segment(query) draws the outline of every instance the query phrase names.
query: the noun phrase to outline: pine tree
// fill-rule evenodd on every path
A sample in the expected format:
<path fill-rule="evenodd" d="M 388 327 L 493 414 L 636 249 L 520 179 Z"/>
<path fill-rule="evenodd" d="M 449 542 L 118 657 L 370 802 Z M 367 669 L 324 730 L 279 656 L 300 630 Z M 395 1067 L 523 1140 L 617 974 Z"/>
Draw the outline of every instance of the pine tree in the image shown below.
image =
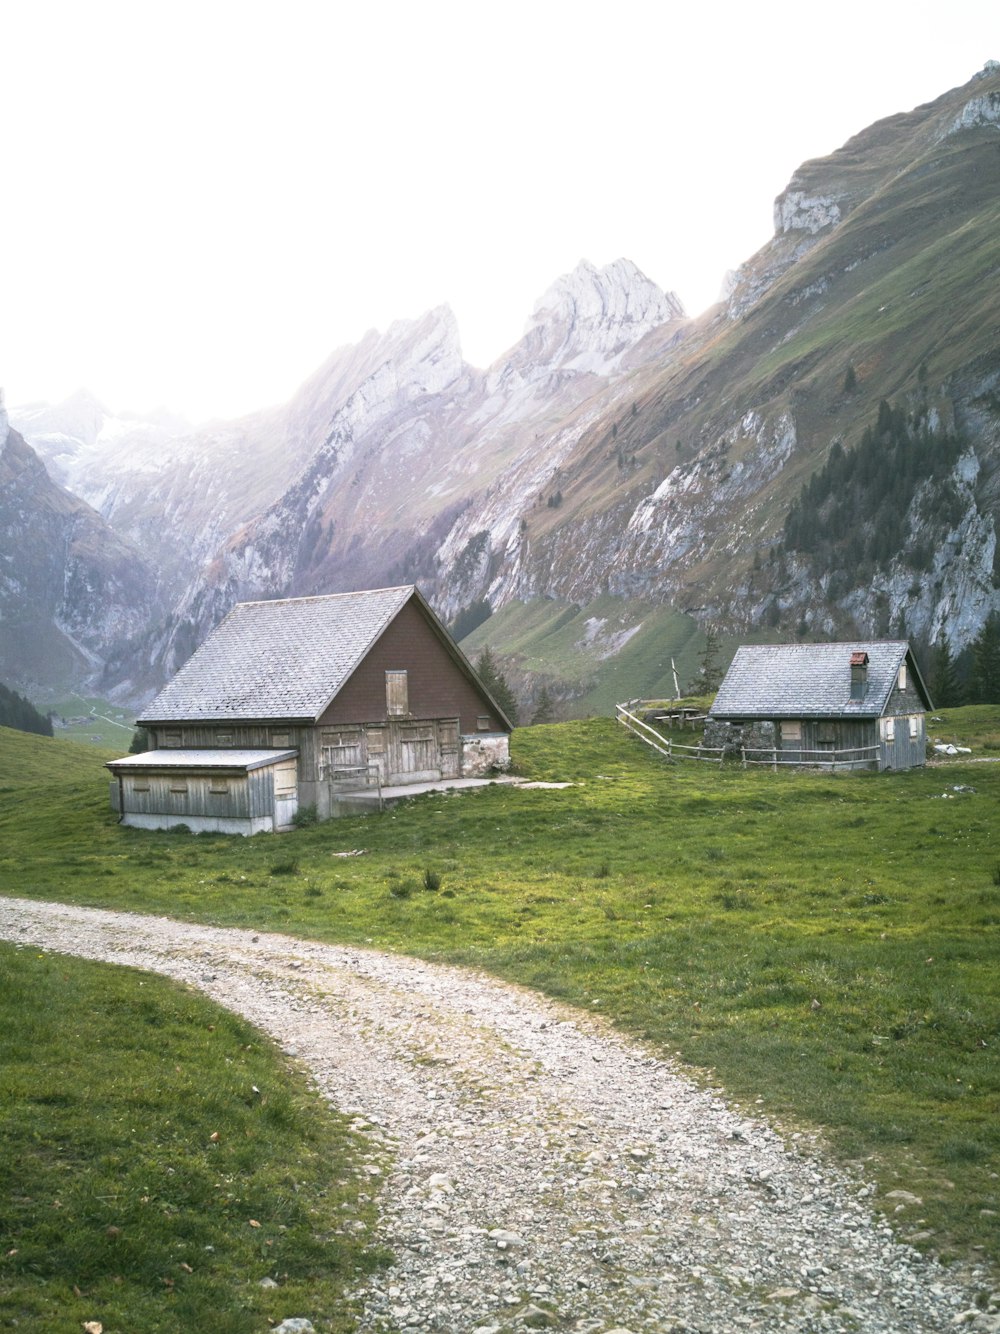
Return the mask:
<path fill-rule="evenodd" d="M 690 685 L 691 694 L 708 694 L 718 689 L 723 674 L 718 664 L 719 643 L 717 630 L 710 626 L 705 630 L 705 643 L 700 661 L 698 674 Z"/>
<path fill-rule="evenodd" d="M 516 698 L 505 677 L 498 665 L 490 647 L 485 646 L 476 664 L 476 671 L 482 683 L 497 703 L 512 725 L 517 725 L 518 706 Z"/>
<path fill-rule="evenodd" d="M 555 706 L 547 687 L 543 684 L 537 697 L 534 710 L 531 719 L 531 725 L 544 724 L 553 722 L 555 718 Z"/>
<path fill-rule="evenodd" d="M 992 612 L 987 618 L 979 634 L 972 645 L 973 657 L 973 666 L 970 695 L 972 703 L 1000 703 L 1000 613 Z"/>
<path fill-rule="evenodd" d="M 961 703 L 962 692 L 955 663 L 943 631 L 931 650 L 929 677 L 929 690 L 934 707 L 939 708 L 955 707 Z"/>

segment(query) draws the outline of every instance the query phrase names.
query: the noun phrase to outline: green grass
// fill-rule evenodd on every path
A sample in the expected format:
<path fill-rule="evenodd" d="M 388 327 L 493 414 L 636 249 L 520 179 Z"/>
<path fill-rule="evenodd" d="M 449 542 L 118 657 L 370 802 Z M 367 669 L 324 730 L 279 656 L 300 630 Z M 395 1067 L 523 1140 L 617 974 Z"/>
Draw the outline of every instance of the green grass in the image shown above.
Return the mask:
<path fill-rule="evenodd" d="M 985 758 L 1000 758 L 1000 705 L 973 705 L 960 708 L 941 710 L 928 717 L 927 730 L 929 740 L 971 747 L 974 757 Z M 955 758 L 949 758 L 948 763 L 960 762 Z"/>
<path fill-rule="evenodd" d="M 372 1223 L 372 1206 L 359 1197 L 357 1138 L 252 1027 L 189 990 L 158 977 L 0 943 L 0 1325 L 34 1331 L 79 1330 L 85 1321 L 100 1321 L 106 1330 L 243 1332 L 291 1314 L 309 1314 L 318 1327 L 347 1332 L 356 1325 L 343 1291 L 357 1275 L 385 1259 L 359 1239 Z M 258 1286 L 266 1276 L 279 1283 L 273 1290 Z"/>
<path fill-rule="evenodd" d="M 564 790 L 491 789 L 419 798 L 378 817 L 331 822 L 276 839 L 170 835 L 127 830 L 115 824 L 97 764 L 65 774 L 51 759 L 74 748 L 3 733 L 0 755 L 0 891 L 287 931 L 475 965 L 608 1015 L 623 1027 L 701 1070 L 743 1102 L 792 1126 L 819 1128 L 835 1153 L 863 1163 L 885 1191 L 902 1186 L 924 1201 L 896 1218 L 903 1232 L 931 1230 L 934 1249 L 1000 1256 L 994 1211 L 1000 1210 L 1000 969 L 1000 892 L 996 829 L 1000 765 L 971 764 L 892 775 L 781 773 L 667 763 L 606 719 L 515 732 L 514 759 L 526 776 L 574 782 Z M 1000 720 L 998 711 L 941 715 L 959 735 L 989 736 Z"/>
<path fill-rule="evenodd" d="M 674 694 L 671 658 L 675 663 L 682 690 L 696 676 L 706 639 L 694 618 L 671 608 L 605 594 L 584 606 L 543 598 L 507 604 L 463 640 L 462 649 L 474 660 L 487 644 L 502 652 L 505 666 L 537 676 L 572 701 L 563 707 L 563 714 L 575 717 L 613 713 L 614 705 L 638 694 L 649 697 Z M 729 662 L 739 640 L 727 638 L 720 646 L 719 665 Z"/>
<path fill-rule="evenodd" d="M 78 695 L 68 695 L 37 706 L 54 715 L 54 730 L 57 737 L 92 746 L 116 749 L 119 755 L 127 753 L 134 734 L 135 714 L 98 697 L 82 697 Z"/>

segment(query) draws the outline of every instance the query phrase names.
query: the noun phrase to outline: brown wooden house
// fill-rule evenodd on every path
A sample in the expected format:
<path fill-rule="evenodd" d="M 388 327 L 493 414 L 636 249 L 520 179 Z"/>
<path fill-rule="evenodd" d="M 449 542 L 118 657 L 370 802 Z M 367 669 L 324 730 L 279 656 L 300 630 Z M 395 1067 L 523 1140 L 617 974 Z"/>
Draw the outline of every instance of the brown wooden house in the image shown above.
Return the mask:
<path fill-rule="evenodd" d="M 903 641 L 869 641 L 848 643 L 744 645 L 739 648 L 710 709 L 705 744 L 720 745 L 760 757 L 772 754 L 777 762 L 852 768 L 905 769 L 926 763 L 926 712 L 933 707 L 908 644 Z"/>
<path fill-rule="evenodd" d="M 160 829 L 183 823 L 196 830 L 250 833 L 288 828 L 299 806 L 314 806 L 320 820 L 347 810 L 353 793 L 487 774 L 508 765 L 510 723 L 416 586 L 238 604 L 138 719 L 150 734 L 150 751 L 111 762 L 113 803 L 127 824 Z"/>

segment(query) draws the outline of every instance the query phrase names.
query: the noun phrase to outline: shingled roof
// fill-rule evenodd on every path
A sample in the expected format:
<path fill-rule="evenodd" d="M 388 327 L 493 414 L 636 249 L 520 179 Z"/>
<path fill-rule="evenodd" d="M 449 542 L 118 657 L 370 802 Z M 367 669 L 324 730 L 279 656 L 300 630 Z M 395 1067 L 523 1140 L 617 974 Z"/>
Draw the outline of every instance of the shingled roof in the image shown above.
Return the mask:
<path fill-rule="evenodd" d="M 906 662 L 913 689 L 924 708 L 931 704 L 905 641 L 870 641 L 845 643 L 765 645 L 741 645 L 736 654 L 709 712 L 713 718 L 768 718 L 839 717 L 878 718 L 884 713 L 901 665 Z M 851 658 L 867 654 L 866 686 L 862 698 L 851 698 Z"/>
<path fill-rule="evenodd" d="M 433 615 L 413 584 L 392 588 L 322 596 L 241 603 L 234 608 L 143 713 L 140 723 L 236 721 L 242 718 L 312 722 L 319 717 L 387 627 L 412 597 Z"/>

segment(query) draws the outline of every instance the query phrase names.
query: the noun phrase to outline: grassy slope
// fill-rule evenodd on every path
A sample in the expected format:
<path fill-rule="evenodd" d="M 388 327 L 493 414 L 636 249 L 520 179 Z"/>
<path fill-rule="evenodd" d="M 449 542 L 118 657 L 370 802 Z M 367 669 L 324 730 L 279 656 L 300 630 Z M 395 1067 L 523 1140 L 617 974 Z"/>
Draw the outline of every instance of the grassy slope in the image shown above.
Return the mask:
<path fill-rule="evenodd" d="M 343 1288 L 380 1258 L 343 1226 L 346 1218 L 371 1223 L 372 1206 L 361 1204 L 355 1162 L 360 1148 L 348 1129 L 249 1025 L 186 989 L 157 977 L 0 943 L 0 1324 L 36 1331 L 71 1330 L 96 1319 L 108 1330 L 176 1331 L 201 1330 L 235 1334 L 298 1311 L 325 1318 L 324 1328 L 346 1331 L 355 1327 Z M 258 1286 L 265 1275 L 280 1281 L 274 1290 Z"/>
<path fill-rule="evenodd" d="M 1000 765 L 963 764 L 896 775 L 825 776 L 670 766 L 603 719 L 518 731 L 513 745 L 520 768 L 535 777 L 576 780 L 565 790 L 488 789 L 469 795 L 424 797 L 377 818 L 334 822 L 279 839 L 198 838 L 124 830 L 111 817 L 95 757 L 72 747 L 4 733 L 0 746 L 0 890 L 299 933 L 471 963 L 600 1010 L 651 1042 L 712 1073 L 731 1093 L 791 1123 L 820 1126 L 840 1153 L 863 1160 L 885 1189 L 906 1188 L 924 1201 L 895 1218 L 904 1235 L 927 1232 L 936 1248 L 979 1246 L 1000 1260 L 1000 1240 L 988 1210 L 999 1210 L 1000 978 L 996 965 L 1000 912 L 1000 868 L 994 832 Z M 953 710 L 945 721 L 957 740 L 997 735 L 1000 711 Z M 72 774 L 51 765 L 52 747 L 76 760 Z M 426 869 L 442 878 L 437 893 L 422 889 Z M 331 854 L 357 848 L 366 855 L 342 860 Z"/>
<path fill-rule="evenodd" d="M 106 748 L 115 748 L 120 755 L 126 753 L 134 735 L 135 713 L 98 697 L 83 697 L 76 694 L 70 694 L 39 706 L 45 711 L 51 711 L 58 719 L 66 719 L 66 725 L 56 722 L 55 729 L 57 737 Z"/>
<path fill-rule="evenodd" d="M 632 697 L 671 697 L 674 692 L 670 661 L 674 657 L 682 690 L 696 674 L 705 638 L 693 618 L 669 608 L 604 595 L 583 607 L 557 600 L 539 599 L 528 603 L 514 602 L 500 609 L 463 641 L 462 649 L 474 660 L 487 644 L 500 654 L 506 668 L 527 672 L 574 697 L 567 710 L 573 717 L 612 713 L 615 704 Z M 603 636 L 587 647 L 588 620 L 606 620 L 604 636 L 641 627 L 614 653 Z M 720 660 L 726 656 L 727 645 L 721 645 Z"/>

